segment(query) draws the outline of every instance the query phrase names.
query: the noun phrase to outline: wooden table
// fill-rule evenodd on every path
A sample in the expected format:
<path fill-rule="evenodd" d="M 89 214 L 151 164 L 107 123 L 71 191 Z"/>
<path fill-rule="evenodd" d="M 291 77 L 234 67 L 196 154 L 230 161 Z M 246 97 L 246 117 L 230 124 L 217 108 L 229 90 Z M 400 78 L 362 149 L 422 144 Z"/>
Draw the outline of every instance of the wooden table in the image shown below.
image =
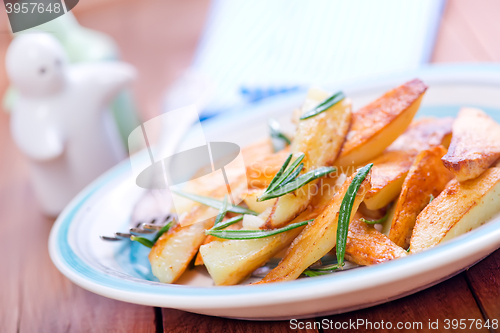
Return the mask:
<path fill-rule="evenodd" d="M 10 138 L 8 126 L 8 115 L 0 112 L 0 252 L 2 256 L 0 272 L 0 332 L 59 332 L 64 331 L 133 332 L 286 332 L 291 330 L 288 322 L 249 322 L 208 317 L 175 310 L 135 305 L 104 298 L 79 288 L 59 273 L 50 260 L 47 248 L 48 237 L 53 221 L 41 215 L 29 183 L 27 165 Z M 148 118 L 158 113 L 162 92 L 189 64 L 203 25 L 208 5 L 208 0 L 147 0 L 139 1 L 108 0 L 104 1 L 88 0 L 77 7 L 77 15 L 84 25 L 104 31 L 113 36 L 120 46 L 124 59 L 137 67 L 141 75 L 135 87 L 135 92 L 144 115 Z M 329 317 L 332 321 L 358 320 L 404 322 L 452 319 L 500 319 L 500 249 L 470 269 L 429 289 L 401 299 L 367 309 Z M 449 0 L 442 22 L 432 62 L 467 61 L 500 61 L 500 25 L 498 18 L 500 2 L 492 0 L 478 2 L 474 0 Z M 0 64 L 11 36 L 5 26 L 5 13 L 2 9 L 0 21 Z M 0 71 L 0 91 L 4 91 L 7 84 L 2 64 Z M 169 22 L 170 29 L 159 28 L 158 22 Z"/>

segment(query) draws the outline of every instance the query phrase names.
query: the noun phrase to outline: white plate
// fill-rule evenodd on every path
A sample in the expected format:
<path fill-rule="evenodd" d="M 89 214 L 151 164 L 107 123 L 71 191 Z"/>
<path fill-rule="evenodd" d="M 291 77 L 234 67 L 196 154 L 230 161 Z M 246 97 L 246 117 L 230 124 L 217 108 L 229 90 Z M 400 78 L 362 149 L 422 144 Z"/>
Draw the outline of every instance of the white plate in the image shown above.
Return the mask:
<path fill-rule="evenodd" d="M 112 169 L 90 185 L 71 202 L 57 220 L 50 235 L 49 246 L 51 258 L 61 272 L 79 286 L 104 296 L 132 303 L 173 308 L 209 315 L 249 319 L 278 319 L 301 318 L 343 312 L 385 302 L 424 289 L 445 279 L 472 265 L 500 247 L 500 218 L 496 219 L 462 236 L 422 253 L 378 265 L 340 272 L 327 276 L 301 279 L 290 282 L 252 286 L 213 287 L 210 278 L 200 269 L 189 271 L 180 282 L 185 285 L 161 284 L 152 276 L 147 259 L 148 250 L 134 242 L 105 242 L 99 239 L 100 234 L 111 234 L 118 230 L 127 230 L 131 208 L 142 192 L 133 182 L 129 164 L 125 162 Z M 343 90 L 354 102 L 356 109 L 387 90 L 415 77 L 420 78 L 430 86 L 418 115 L 450 116 L 456 114 L 460 106 L 478 106 L 500 122 L 500 66 L 438 66 L 358 85 L 342 86 Z M 245 145 L 267 135 L 266 119 L 272 116 L 284 121 L 289 119 L 291 111 L 301 103 L 306 93 L 302 92 L 267 100 L 239 113 L 209 121 L 203 126 L 209 141 L 221 139 Z"/>

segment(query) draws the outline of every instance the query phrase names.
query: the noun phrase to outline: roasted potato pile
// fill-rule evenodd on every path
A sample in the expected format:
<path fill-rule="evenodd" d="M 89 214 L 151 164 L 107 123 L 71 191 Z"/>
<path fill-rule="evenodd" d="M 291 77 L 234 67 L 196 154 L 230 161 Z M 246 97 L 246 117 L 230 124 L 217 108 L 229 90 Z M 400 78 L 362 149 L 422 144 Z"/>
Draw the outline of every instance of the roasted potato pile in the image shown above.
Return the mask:
<path fill-rule="evenodd" d="M 149 255 L 153 273 L 161 282 L 173 283 L 181 276 L 196 255 L 195 266 L 205 266 L 216 285 L 233 285 L 243 282 L 257 269 L 265 265 L 275 256 L 282 258 L 276 267 L 268 267 L 268 274 L 256 284 L 289 281 L 304 276 L 324 275 L 342 269 L 344 259 L 355 265 L 373 265 L 423 251 L 469 231 L 485 223 L 500 211 L 500 125 L 478 108 L 462 108 L 456 118 L 427 118 L 413 119 L 428 88 L 420 79 L 414 79 L 387 92 L 378 99 L 356 111 L 352 111 L 351 101 L 341 92 L 333 94 L 315 88 L 310 90 L 302 107 L 292 114 L 296 130 L 290 141 L 285 134 L 274 136 L 284 138 L 290 145 L 281 151 L 273 152 L 269 140 L 256 143 L 242 151 L 248 169 L 231 186 L 237 193 L 248 193 L 243 202 L 244 214 L 229 210 L 224 188 L 216 188 L 209 182 L 201 183 L 194 189 L 197 194 L 210 197 L 210 201 L 192 202 L 173 227 L 156 241 Z M 212 217 L 218 208 L 217 216 L 191 225 L 186 223 L 208 213 Z"/>

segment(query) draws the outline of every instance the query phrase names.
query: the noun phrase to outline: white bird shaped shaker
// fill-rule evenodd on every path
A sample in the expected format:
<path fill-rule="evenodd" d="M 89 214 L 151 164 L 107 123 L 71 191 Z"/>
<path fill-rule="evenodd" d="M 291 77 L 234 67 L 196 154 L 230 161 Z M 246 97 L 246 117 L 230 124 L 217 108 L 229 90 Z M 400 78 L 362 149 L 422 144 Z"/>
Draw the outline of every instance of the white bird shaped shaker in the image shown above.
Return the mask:
<path fill-rule="evenodd" d="M 44 213 L 51 216 L 57 215 L 80 190 L 105 171 L 127 156 L 108 108 L 109 104 L 116 94 L 133 81 L 135 77 L 135 69 L 126 63 L 116 62 L 89 63 L 74 65 L 68 65 L 67 57 L 60 43 L 51 35 L 43 33 L 29 33 L 15 38 L 9 47 L 6 56 L 6 69 L 11 82 L 19 92 L 19 97 L 13 107 L 10 126 L 14 142 L 30 161 L 31 178 L 34 189 Z"/>

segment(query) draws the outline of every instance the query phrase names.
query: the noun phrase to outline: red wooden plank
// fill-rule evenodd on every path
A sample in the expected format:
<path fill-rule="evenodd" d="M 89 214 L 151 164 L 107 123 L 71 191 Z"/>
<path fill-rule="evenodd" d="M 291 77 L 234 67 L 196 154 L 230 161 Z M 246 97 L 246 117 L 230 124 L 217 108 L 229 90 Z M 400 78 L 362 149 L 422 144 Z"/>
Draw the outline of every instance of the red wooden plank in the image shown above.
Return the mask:
<path fill-rule="evenodd" d="M 323 327 L 323 332 L 392 332 L 396 331 L 398 323 L 410 323 L 404 332 L 447 332 L 446 325 L 445 319 L 484 319 L 462 273 L 455 277 L 426 290 L 404 298 L 370 308 L 343 314 L 327 317 L 326 319 L 333 322 L 333 329 Z M 354 326 L 349 327 L 345 326 L 345 329 L 335 330 L 335 323 L 353 323 L 364 319 L 363 325 L 352 329 Z M 438 321 L 438 330 L 429 329 L 429 323 Z M 376 324 L 381 325 L 382 321 L 386 324 L 384 329 Z M 388 322 L 392 324 L 392 329 L 388 329 Z M 479 330 L 473 329 L 477 332 L 488 331 L 484 329 Z M 419 326 L 414 323 L 423 323 Z M 372 326 L 366 323 L 371 322 Z M 467 321 L 469 326 L 471 321 Z"/>
<path fill-rule="evenodd" d="M 183 333 L 200 332 L 198 333 L 211 332 L 238 333 L 254 332 L 265 333 L 298 332 L 308 333 L 319 332 L 315 329 L 291 329 L 290 322 L 286 321 L 247 321 L 214 317 L 200 315 L 172 309 L 162 309 L 163 315 L 163 329 L 165 333 Z M 307 328 L 307 322 L 313 323 L 313 320 L 307 321 L 302 321 Z"/>
<path fill-rule="evenodd" d="M 491 320 L 496 319 L 500 322 L 500 249 L 499 249 L 479 263 L 472 267 L 466 273 L 470 286 L 476 297 L 476 298 L 486 317 Z M 500 331 L 500 325 L 497 330 Z"/>

